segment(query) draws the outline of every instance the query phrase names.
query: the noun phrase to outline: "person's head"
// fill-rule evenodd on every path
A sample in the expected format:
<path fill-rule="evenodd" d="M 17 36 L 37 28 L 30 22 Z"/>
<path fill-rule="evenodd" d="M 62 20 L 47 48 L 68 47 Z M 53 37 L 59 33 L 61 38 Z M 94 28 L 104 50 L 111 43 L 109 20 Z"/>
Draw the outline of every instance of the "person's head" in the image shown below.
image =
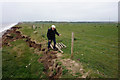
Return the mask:
<path fill-rule="evenodd" d="M 51 26 L 52 30 L 55 30 L 56 26 L 55 28 L 55 25 L 53 25 Z"/>

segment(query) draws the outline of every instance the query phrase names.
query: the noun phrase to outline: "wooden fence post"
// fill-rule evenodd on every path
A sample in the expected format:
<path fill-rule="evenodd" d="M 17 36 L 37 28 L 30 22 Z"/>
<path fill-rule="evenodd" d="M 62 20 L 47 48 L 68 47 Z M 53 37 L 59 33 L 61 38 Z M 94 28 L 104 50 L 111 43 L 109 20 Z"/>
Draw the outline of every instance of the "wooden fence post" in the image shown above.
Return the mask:
<path fill-rule="evenodd" d="M 72 36 L 71 47 L 71 60 L 73 57 L 73 51 L 74 39 L 74 33 L 72 31 Z"/>

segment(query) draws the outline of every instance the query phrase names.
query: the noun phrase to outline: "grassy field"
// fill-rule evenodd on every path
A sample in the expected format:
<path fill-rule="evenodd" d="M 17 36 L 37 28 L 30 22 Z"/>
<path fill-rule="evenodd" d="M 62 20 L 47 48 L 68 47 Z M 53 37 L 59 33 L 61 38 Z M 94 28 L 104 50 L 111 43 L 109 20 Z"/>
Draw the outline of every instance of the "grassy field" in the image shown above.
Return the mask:
<path fill-rule="evenodd" d="M 84 68 L 87 70 L 92 70 L 92 72 L 90 73 L 94 73 L 89 76 L 93 77 L 101 77 L 110 78 L 114 78 L 118 77 L 118 28 L 116 23 L 25 23 L 23 24 L 18 25 L 21 27 L 24 27 L 19 30 L 23 32 L 23 34 L 28 35 L 33 39 L 37 41 L 38 42 L 43 42 L 43 41 L 47 42 L 47 36 L 46 35 L 48 28 L 53 24 L 55 24 L 58 32 L 62 34 L 60 37 L 56 36 L 57 40 L 57 42 L 62 42 L 68 47 L 65 49 L 63 49 L 64 53 L 63 52 L 64 57 L 62 58 L 70 58 L 71 52 L 71 33 L 74 32 L 75 39 L 74 40 L 74 60 L 83 64 Z M 23 53 L 26 58 L 13 58 L 13 55 L 16 55 L 17 52 L 14 51 L 13 48 L 7 47 L 3 47 L 3 70 L 5 69 L 5 70 L 9 72 L 9 74 L 3 72 L 3 74 L 7 75 L 11 74 L 10 70 L 12 67 L 16 69 L 19 67 L 27 65 L 29 62 L 30 58 L 35 58 L 36 60 L 38 56 L 31 56 L 34 54 L 24 54 L 27 53 L 32 53 L 32 50 L 28 48 L 26 49 L 22 47 L 21 49 L 26 52 L 23 52 Z M 11 60 L 9 61 L 13 61 L 17 64 L 25 63 L 20 66 L 14 66 L 14 64 L 11 64 L 11 62 L 4 60 L 4 59 L 7 55 Z M 38 76 L 34 74 L 34 70 L 32 71 L 33 75 L 33 76 L 37 77 L 41 74 L 42 70 L 42 67 L 41 68 L 38 66 L 43 66 L 41 65 L 43 64 L 38 64 L 36 63 L 35 65 L 40 68 Z M 26 77 L 30 76 L 29 70 L 25 70 L 25 71 L 27 74 L 22 77 Z M 33 24 L 38 27 L 36 30 L 34 30 L 31 28 Z M 25 43 L 21 41 L 22 44 L 18 45 L 18 48 L 17 46 L 16 46 L 19 50 L 19 46 L 25 45 Z M 17 71 L 22 74 L 23 71 L 21 69 Z M 95 73 L 93 72 L 98 72 L 100 75 L 93 74 Z M 39 33 L 35 34 L 34 35 L 34 31 L 37 31 Z M 16 60 L 19 60 L 19 63 L 16 63 Z M 20 77 L 19 74 L 14 77 Z M 17 44 L 13 42 L 14 45 L 17 45 Z M 7 66 L 7 65 L 11 65 L 12 66 Z M 46 44 L 45 46 L 47 46 L 47 43 Z M 12 53 L 14 54 L 9 54 Z M 18 41 L 17 43 L 19 43 Z M 33 67 L 34 69 L 34 66 Z"/>
<path fill-rule="evenodd" d="M 41 55 L 39 57 L 36 53 L 35 55 L 33 48 L 29 48 L 29 47 L 24 40 L 18 40 L 14 42 L 11 42 L 12 46 L 11 47 L 7 46 L 3 46 L 2 53 L 3 53 L 2 56 L 2 76 L 3 74 L 2 78 L 44 78 L 46 77 L 44 73 L 43 75 L 43 70 L 44 68 L 42 63 L 38 63 L 37 60 Z"/>

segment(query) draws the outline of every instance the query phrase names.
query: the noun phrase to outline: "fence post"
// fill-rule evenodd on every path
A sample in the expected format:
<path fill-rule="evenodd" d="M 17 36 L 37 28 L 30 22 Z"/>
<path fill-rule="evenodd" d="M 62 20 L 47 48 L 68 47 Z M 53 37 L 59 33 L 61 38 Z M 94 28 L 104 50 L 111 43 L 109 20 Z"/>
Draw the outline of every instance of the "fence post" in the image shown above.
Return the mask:
<path fill-rule="evenodd" d="M 74 39 L 74 32 L 72 32 L 72 36 L 71 47 L 71 60 L 73 57 L 73 51 Z"/>

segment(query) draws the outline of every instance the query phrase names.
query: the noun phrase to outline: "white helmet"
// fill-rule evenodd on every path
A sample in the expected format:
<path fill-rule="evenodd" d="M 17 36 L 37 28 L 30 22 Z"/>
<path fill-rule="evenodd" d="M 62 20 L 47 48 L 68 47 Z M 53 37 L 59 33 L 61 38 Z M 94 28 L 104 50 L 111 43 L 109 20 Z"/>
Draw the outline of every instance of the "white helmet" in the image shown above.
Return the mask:
<path fill-rule="evenodd" d="M 53 28 L 56 28 L 55 25 L 50 26 Z"/>

